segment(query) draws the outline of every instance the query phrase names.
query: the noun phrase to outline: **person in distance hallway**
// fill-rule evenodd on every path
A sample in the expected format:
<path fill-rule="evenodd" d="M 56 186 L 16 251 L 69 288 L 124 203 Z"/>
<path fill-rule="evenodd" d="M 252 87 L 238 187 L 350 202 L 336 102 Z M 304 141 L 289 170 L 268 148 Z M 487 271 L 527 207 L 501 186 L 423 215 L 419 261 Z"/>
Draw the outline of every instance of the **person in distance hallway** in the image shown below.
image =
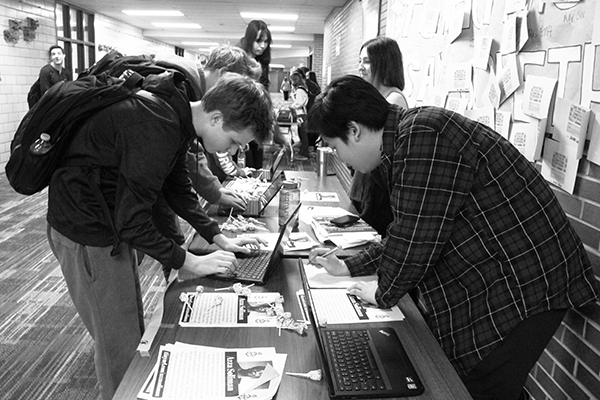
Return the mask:
<path fill-rule="evenodd" d="M 376 170 L 385 178 L 394 218 L 383 241 L 343 261 L 334 256 L 320 257 L 326 250 L 314 249 L 308 258 L 336 276 L 377 274 L 378 281 L 355 283 L 348 292 L 378 307 L 391 307 L 411 290 L 418 289 L 420 307 L 432 332 L 475 400 L 514 400 L 520 398 L 528 374 L 557 329 L 567 311 L 599 300 L 599 290 L 587 253 L 550 187 L 533 165 L 508 141 L 488 127 L 443 108 L 424 107 L 402 110 L 387 101 L 373 85 L 354 75 L 335 79 L 316 100 L 307 120 L 343 161 L 364 174 Z"/>

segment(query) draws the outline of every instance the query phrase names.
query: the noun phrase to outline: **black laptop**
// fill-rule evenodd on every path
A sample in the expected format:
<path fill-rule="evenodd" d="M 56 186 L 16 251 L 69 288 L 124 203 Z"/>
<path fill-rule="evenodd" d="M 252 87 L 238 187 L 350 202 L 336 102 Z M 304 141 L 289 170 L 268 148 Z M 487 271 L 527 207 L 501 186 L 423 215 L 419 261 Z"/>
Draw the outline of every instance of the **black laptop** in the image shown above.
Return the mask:
<path fill-rule="evenodd" d="M 267 206 L 277 194 L 280 190 L 286 177 L 281 171 L 277 176 L 257 199 L 248 201 L 245 210 L 241 211 L 232 211 L 231 207 L 227 207 L 219 204 L 218 213 L 220 215 L 228 215 L 231 213 L 235 215 L 240 214 L 247 217 L 257 217 L 261 216 Z"/>
<path fill-rule="evenodd" d="M 394 329 L 390 326 L 386 327 L 373 327 L 368 324 L 357 325 L 353 328 L 342 328 L 332 324 L 325 327 L 317 325 L 318 318 L 302 260 L 298 259 L 300 272 L 305 295 L 307 311 L 312 325 L 323 364 L 323 373 L 326 378 L 330 398 L 341 399 L 404 397 L 416 396 L 424 392 L 424 388 Z"/>
<path fill-rule="evenodd" d="M 212 275 L 211 278 L 229 280 L 245 283 L 253 283 L 261 285 L 265 283 L 274 270 L 278 265 L 283 257 L 284 253 L 283 243 L 287 242 L 299 215 L 301 204 L 299 204 L 282 227 L 281 225 L 277 241 L 273 250 L 260 250 L 248 255 L 238 256 L 238 267 L 233 276 L 219 275 Z"/>
<path fill-rule="evenodd" d="M 277 154 L 274 160 L 269 169 L 260 169 L 256 170 L 253 174 L 254 177 L 268 181 L 271 181 L 275 177 L 284 157 L 286 152 L 286 148 L 282 147 Z"/>

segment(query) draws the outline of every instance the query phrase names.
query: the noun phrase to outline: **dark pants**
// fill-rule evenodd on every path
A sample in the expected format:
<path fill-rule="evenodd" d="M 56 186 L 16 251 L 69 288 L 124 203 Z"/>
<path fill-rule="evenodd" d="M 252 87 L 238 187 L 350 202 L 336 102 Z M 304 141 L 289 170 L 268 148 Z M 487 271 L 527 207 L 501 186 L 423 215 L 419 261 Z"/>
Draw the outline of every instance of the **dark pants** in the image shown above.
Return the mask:
<path fill-rule="evenodd" d="M 537 314 L 521 322 L 507 336 L 504 341 L 477 365 L 463 380 L 474 400 L 517 400 L 521 393 L 529 373 L 532 369 L 560 325 L 567 310 L 552 310 Z"/>

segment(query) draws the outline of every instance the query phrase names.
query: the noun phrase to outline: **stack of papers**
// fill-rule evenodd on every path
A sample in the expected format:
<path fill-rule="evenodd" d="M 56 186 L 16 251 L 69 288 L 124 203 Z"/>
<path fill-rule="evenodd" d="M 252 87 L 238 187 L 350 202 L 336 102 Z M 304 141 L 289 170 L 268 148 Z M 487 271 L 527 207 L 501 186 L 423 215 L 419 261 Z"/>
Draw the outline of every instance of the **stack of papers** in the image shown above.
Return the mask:
<path fill-rule="evenodd" d="M 253 348 L 231 349 L 176 343 L 161 346 L 156 364 L 138 395 L 139 399 L 149 400 L 154 399 L 173 400 L 188 399 L 221 400 L 246 398 L 256 400 L 268 400 L 274 397 L 280 384 L 286 361 L 287 354 L 277 354 L 275 348 Z"/>
<path fill-rule="evenodd" d="M 354 215 L 340 207 L 303 206 L 302 215 L 306 222 L 310 224 L 317 239 L 322 243 L 330 241 L 343 249 L 359 246 L 372 241 L 376 240 L 379 236 L 375 230 L 368 224 L 364 220 L 360 219 L 353 225 L 344 228 L 340 228 L 330 223 L 331 219 L 345 215 Z"/>
<path fill-rule="evenodd" d="M 235 293 L 205 292 L 189 292 L 182 295 L 184 304 L 179 322 L 180 326 L 189 327 L 278 327 L 277 315 L 284 312 L 280 293 L 275 292 L 267 293 L 252 293 L 248 296 Z"/>
<path fill-rule="evenodd" d="M 397 305 L 387 309 L 383 309 L 363 302 L 355 296 L 348 293 L 347 288 L 357 282 L 377 282 L 377 276 L 373 275 L 356 277 L 338 276 L 329 275 L 324 268 L 317 267 L 309 263 L 305 263 L 304 267 L 318 317 L 329 324 L 398 321 L 404 320 L 404 315 Z M 301 309 L 307 321 L 304 293 L 301 289 L 297 294 Z"/>

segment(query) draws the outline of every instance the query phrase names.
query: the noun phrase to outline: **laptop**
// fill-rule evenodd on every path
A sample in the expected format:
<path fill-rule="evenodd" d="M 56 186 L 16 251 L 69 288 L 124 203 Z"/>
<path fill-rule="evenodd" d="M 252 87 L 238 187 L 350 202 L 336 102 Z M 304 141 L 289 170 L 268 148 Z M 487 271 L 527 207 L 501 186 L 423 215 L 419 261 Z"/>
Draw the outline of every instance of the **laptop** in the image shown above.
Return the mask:
<path fill-rule="evenodd" d="M 284 173 L 280 172 L 277 176 L 256 200 L 247 201 L 246 209 L 242 211 L 236 211 L 229 207 L 219 205 L 218 212 L 219 215 L 229 215 L 230 213 L 236 215 L 240 214 L 247 217 L 257 217 L 261 216 L 267 206 L 279 192 L 285 179 Z"/>
<path fill-rule="evenodd" d="M 298 259 L 299 266 L 306 302 L 307 312 L 316 337 L 317 345 L 323 364 L 323 373 L 326 378 L 330 397 L 336 399 L 382 398 L 393 397 L 407 397 L 416 396 L 424 392 L 424 388 L 393 327 L 373 327 L 369 325 L 362 325 L 351 328 L 342 328 L 338 325 L 319 326 L 311 291 L 302 260 Z"/>
<path fill-rule="evenodd" d="M 286 152 L 286 148 L 282 147 L 277 154 L 274 160 L 269 169 L 259 169 L 252 175 L 258 178 L 263 180 L 270 181 L 275 177 L 278 170 L 281 164 Z"/>
<path fill-rule="evenodd" d="M 283 243 L 289 242 L 289 238 L 300 212 L 301 204 L 299 204 L 282 227 L 281 225 L 278 238 L 273 251 L 269 250 L 260 250 L 249 255 L 245 255 L 242 257 L 238 257 L 238 267 L 233 276 L 219 275 L 217 274 L 210 276 L 216 279 L 229 280 L 245 283 L 252 283 L 260 285 L 264 284 L 280 262 L 284 255 L 284 250 Z"/>

